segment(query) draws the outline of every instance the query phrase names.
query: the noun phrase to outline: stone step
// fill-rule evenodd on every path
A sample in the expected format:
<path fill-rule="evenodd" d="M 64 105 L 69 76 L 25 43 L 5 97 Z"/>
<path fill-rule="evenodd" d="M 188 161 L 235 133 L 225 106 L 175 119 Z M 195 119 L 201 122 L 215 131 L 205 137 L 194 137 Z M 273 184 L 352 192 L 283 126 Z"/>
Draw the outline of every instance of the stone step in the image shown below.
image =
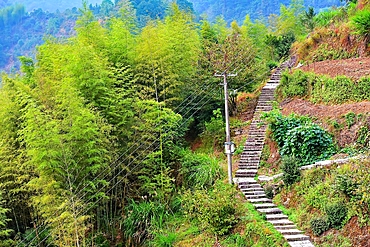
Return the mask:
<path fill-rule="evenodd" d="M 273 214 L 282 213 L 282 210 L 278 209 L 280 208 L 275 207 L 273 208 L 261 208 L 257 209 L 258 212 L 266 214 Z"/>
<path fill-rule="evenodd" d="M 257 142 L 264 143 L 265 139 L 265 137 L 256 137 L 254 138 L 248 137 L 246 141 L 246 143 L 249 142 Z"/>
<path fill-rule="evenodd" d="M 247 146 L 243 148 L 243 151 L 261 151 L 263 149 L 263 145 L 261 146 Z"/>
<path fill-rule="evenodd" d="M 259 195 L 264 194 L 264 191 L 262 190 L 258 190 L 259 189 L 255 190 L 247 191 L 243 190 L 242 192 L 246 195 Z"/>
<path fill-rule="evenodd" d="M 263 188 L 244 188 L 246 189 L 242 189 L 240 190 L 244 193 L 254 192 L 257 193 L 264 192 Z"/>
<path fill-rule="evenodd" d="M 242 158 L 243 156 L 246 157 L 250 157 L 259 156 L 261 153 L 261 151 L 252 151 L 254 152 L 250 152 L 247 154 L 243 154 Z"/>
<path fill-rule="evenodd" d="M 276 206 L 275 204 L 271 203 L 260 203 L 258 204 L 253 204 L 253 205 L 257 210 L 260 209 L 275 208 Z"/>
<path fill-rule="evenodd" d="M 258 170 L 258 165 L 238 165 L 239 169 L 240 170 Z M 244 168 L 240 168 L 241 167 L 246 167 Z"/>
<path fill-rule="evenodd" d="M 248 199 L 249 202 L 254 203 L 271 203 L 272 201 L 271 199 L 265 198 L 260 198 L 256 199 Z"/>
<path fill-rule="evenodd" d="M 264 143 L 262 142 L 249 142 L 244 145 L 246 150 L 247 147 L 255 148 L 253 147 L 258 147 L 262 149 L 264 145 Z"/>
<path fill-rule="evenodd" d="M 302 234 L 302 231 L 301 231 L 297 229 L 288 229 L 280 230 L 282 229 L 277 229 L 278 231 L 284 235 L 291 235 Z"/>
<path fill-rule="evenodd" d="M 288 242 L 288 244 L 292 247 L 316 247 L 308 240 L 304 240 L 306 241 L 296 241 Z"/>
<path fill-rule="evenodd" d="M 281 213 L 279 214 L 267 214 L 266 217 L 267 220 L 279 220 L 288 219 L 288 216 Z"/>
<path fill-rule="evenodd" d="M 240 158 L 240 162 L 245 163 L 251 162 L 251 163 L 255 162 L 256 163 L 260 161 L 260 158 L 261 154 L 257 155 L 249 156 L 246 155 Z"/>
<path fill-rule="evenodd" d="M 289 220 L 285 219 L 280 219 L 282 220 L 268 220 L 268 222 L 269 222 L 275 226 L 291 225 L 294 225 L 294 223 Z"/>
<path fill-rule="evenodd" d="M 267 199 L 265 194 L 255 194 L 253 195 L 245 194 L 246 199 L 251 200 L 258 199 L 262 199 L 266 198 Z"/>
<path fill-rule="evenodd" d="M 250 188 L 261 187 L 261 185 L 253 179 L 247 179 L 251 181 L 239 181 L 238 185 L 239 185 L 240 188 Z"/>
<path fill-rule="evenodd" d="M 289 230 L 296 229 L 296 227 L 293 223 L 289 225 L 279 225 L 281 226 L 277 225 L 276 224 L 275 229 L 279 231 L 280 230 Z"/>
<path fill-rule="evenodd" d="M 307 236 L 302 234 L 298 234 L 294 235 L 283 235 L 284 237 L 288 242 L 293 241 L 300 241 L 309 240 L 311 239 Z"/>

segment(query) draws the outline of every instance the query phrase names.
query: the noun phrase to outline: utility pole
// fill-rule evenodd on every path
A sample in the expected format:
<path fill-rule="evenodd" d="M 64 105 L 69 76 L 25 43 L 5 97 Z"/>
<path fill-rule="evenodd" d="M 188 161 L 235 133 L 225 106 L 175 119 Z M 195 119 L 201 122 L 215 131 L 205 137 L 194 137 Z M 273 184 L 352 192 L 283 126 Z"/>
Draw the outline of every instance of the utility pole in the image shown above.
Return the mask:
<path fill-rule="evenodd" d="M 225 146 L 225 152 L 227 156 L 228 164 L 228 175 L 229 183 L 231 184 L 233 183 L 232 174 L 232 159 L 233 149 L 232 151 L 233 143 L 231 142 L 230 129 L 229 120 L 228 99 L 227 77 L 228 76 L 236 76 L 236 74 L 229 74 L 225 71 L 221 74 L 216 74 L 213 76 L 219 77 L 223 77 L 224 79 L 224 84 L 223 82 L 224 90 L 224 94 L 225 114 L 225 118 L 226 126 L 225 130 L 226 134 L 226 140 L 224 144 Z"/>

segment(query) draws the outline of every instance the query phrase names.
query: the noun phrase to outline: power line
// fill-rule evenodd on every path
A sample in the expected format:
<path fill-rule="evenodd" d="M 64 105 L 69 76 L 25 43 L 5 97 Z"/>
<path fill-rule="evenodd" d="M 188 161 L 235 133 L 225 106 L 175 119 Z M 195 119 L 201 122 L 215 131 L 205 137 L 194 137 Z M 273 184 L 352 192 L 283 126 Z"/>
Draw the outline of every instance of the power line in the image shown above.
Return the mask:
<path fill-rule="evenodd" d="M 127 158 L 122 161 L 118 161 L 124 154 L 129 153 L 126 151 L 125 153 L 120 156 L 120 158 L 115 160 L 111 165 L 117 162 L 118 162 L 116 166 L 111 170 L 113 170 L 117 169 L 119 165 L 121 165 Z M 78 200 L 82 200 L 83 197 L 87 195 L 87 193 L 81 196 L 78 192 L 74 197 Z M 140 155 L 142 154 L 159 140 L 159 137 L 150 144 L 150 146 L 145 149 L 144 149 Z M 187 121 L 199 110 L 196 110 L 185 120 L 180 127 L 186 124 L 186 120 Z M 120 175 L 123 171 L 122 169 L 121 171 L 114 176 L 108 183 L 108 184 L 111 182 Z M 134 151 L 129 154 L 132 154 L 139 149 L 139 148 L 144 146 L 146 144 L 141 144 L 143 145 L 138 146 Z M 108 167 L 107 169 L 94 178 L 93 181 L 94 181 L 101 175 L 109 169 Z M 186 113 L 187 114 L 199 105 L 196 105 L 189 109 Z M 130 173 L 131 175 L 132 170 L 141 164 L 137 164 L 130 172 L 129 171 L 125 177 L 127 177 Z M 95 193 L 99 193 L 102 192 L 102 189 L 106 187 L 107 186 L 103 186 Z M 130 166 L 135 161 L 139 158 L 137 157 L 127 165 Z M 209 96 L 209 100 L 204 102 L 204 104 L 200 107 L 202 107 L 207 103 L 209 102 L 211 98 Z M 204 87 L 208 90 L 211 85 L 211 84 Z M 206 95 L 200 100 L 203 101 L 207 96 L 207 94 L 203 94 Z M 83 192 L 86 187 L 86 186 L 80 190 L 78 191 Z M 34 230 L 36 231 L 41 227 L 43 226 L 41 225 Z M 149 156 L 147 155 L 148 156 L 144 157 L 141 161 L 143 161 Z M 211 91 L 213 94 L 216 89 L 214 89 Z M 100 179 L 104 179 L 109 174 L 106 174 L 106 176 Z M 47 230 L 45 229 L 39 233 L 37 234 L 41 234 L 43 231 Z M 33 242 L 36 238 L 35 236 L 35 238 L 30 241 Z M 197 93 L 197 96 L 201 94 Z M 193 100 L 193 102 L 196 98 L 196 96 Z M 88 201 L 84 203 L 87 203 L 91 200 Z M 111 189 L 107 191 L 108 193 Z M 29 236 L 32 234 L 30 232 Z"/>

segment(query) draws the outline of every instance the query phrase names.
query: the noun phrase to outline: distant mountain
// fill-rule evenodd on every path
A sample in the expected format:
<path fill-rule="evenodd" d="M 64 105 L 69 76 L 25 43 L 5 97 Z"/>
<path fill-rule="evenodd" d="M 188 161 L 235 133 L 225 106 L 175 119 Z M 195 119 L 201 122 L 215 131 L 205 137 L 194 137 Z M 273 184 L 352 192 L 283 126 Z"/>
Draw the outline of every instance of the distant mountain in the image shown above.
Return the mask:
<path fill-rule="evenodd" d="M 232 22 L 230 21 L 236 20 L 241 23 L 245 18 L 248 13 L 252 19 L 262 18 L 260 17 L 267 18 L 271 14 L 279 14 L 281 3 L 287 6 L 292 2 L 289 0 L 189 0 L 193 5 L 195 12 L 199 15 L 205 14 L 209 20 L 214 20 L 218 16 L 222 15 L 227 22 Z M 312 6 L 316 11 L 320 9 L 335 6 L 339 6 L 343 4 L 340 0 L 305 0 L 303 4 L 307 7 Z"/>
<path fill-rule="evenodd" d="M 27 12 L 30 12 L 36 9 L 37 9 L 41 8 L 43 11 L 54 12 L 58 9 L 61 12 L 67 9 L 70 9 L 74 7 L 80 8 L 82 5 L 82 0 L 0 0 L 0 8 L 4 8 L 4 7 L 16 4 L 16 3 L 24 5 Z M 103 0 L 87 0 L 88 4 L 101 4 Z"/>

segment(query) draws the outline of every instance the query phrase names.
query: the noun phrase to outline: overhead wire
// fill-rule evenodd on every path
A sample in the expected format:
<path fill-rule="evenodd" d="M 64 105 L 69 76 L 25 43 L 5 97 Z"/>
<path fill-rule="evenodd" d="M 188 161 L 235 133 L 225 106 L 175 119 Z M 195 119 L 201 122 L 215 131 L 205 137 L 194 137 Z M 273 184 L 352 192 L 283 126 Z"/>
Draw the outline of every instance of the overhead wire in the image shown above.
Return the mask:
<path fill-rule="evenodd" d="M 124 160 L 119 162 L 118 163 L 119 159 L 117 159 L 109 165 L 112 165 L 117 162 L 118 162 L 114 168 L 111 170 L 114 170 L 124 162 L 127 158 Z M 81 197 L 79 193 L 77 193 L 75 197 L 79 197 L 75 199 L 77 200 L 81 200 L 84 196 L 88 195 L 86 193 L 83 195 Z M 146 144 L 143 144 L 139 146 L 132 152 L 129 154 L 132 154 L 140 148 L 144 146 Z M 196 112 L 195 110 L 187 120 L 183 122 L 183 126 Z M 155 142 L 159 140 L 157 139 L 151 143 L 150 146 L 145 149 L 142 153 L 144 152 L 155 143 Z M 197 97 L 193 97 L 195 98 L 191 100 L 193 101 L 187 102 L 189 103 L 182 108 L 183 109 L 184 108 L 192 102 L 194 102 Z M 208 89 L 207 90 L 212 86 L 211 82 L 210 84 L 205 86 L 204 89 Z M 188 109 L 188 111 L 184 114 L 187 114 L 197 106 L 193 106 L 192 108 Z M 93 179 L 96 179 L 105 172 L 108 170 L 106 170 L 102 172 L 97 176 Z M 124 157 L 122 156 L 128 153 L 128 151 L 127 151 L 121 155 L 120 154 L 120 158 Z M 193 96 L 196 94 L 196 96 L 198 96 L 202 94 L 199 92 L 196 93 L 194 93 Z M 201 101 L 209 95 L 205 94 L 203 95 L 205 95 L 202 99 Z M 79 191 L 79 192 L 84 191 L 84 190 L 86 187 L 86 186 L 80 190 Z M 116 177 L 122 172 L 122 171 L 117 174 L 116 173 Z M 206 101 L 202 106 L 209 102 L 207 101 Z M 102 190 L 101 188 L 97 193 L 101 192 Z M 36 239 L 32 239 L 31 242 L 35 240 Z M 207 92 L 203 90 L 203 94 L 205 92 Z M 108 182 L 110 182 L 114 179 L 112 179 Z M 144 139 L 142 137 L 142 140 L 138 140 L 141 141 Z M 102 179 L 106 178 L 107 177 L 103 177 Z M 133 159 L 136 160 L 137 158 Z M 28 234 L 31 235 L 32 233 Z M 213 92 L 215 90 L 214 88 Z M 188 99 L 190 97 L 189 95 Z M 104 187 L 105 186 L 101 187 L 104 188 Z M 106 176 L 108 175 L 107 173 Z"/>
<path fill-rule="evenodd" d="M 94 179 L 96 179 L 101 175 L 105 173 L 106 173 L 110 166 L 115 164 L 116 163 L 117 163 L 112 170 L 114 170 L 118 168 L 123 162 L 127 160 L 127 158 L 122 161 L 119 160 L 126 154 L 130 152 L 131 153 L 127 157 L 136 152 L 139 148 L 144 147 L 141 145 L 135 148 L 137 149 L 133 150 L 133 152 L 131 147 L 123 153 L 121 155 L 108 165 L 108 168 L 95 177 Z M 192 100 L 188 102 L 186 100 L 182 101 L 180 105 L 175 108 L 174 111 L 179 110 L 177 109 L 181 107 L 181 108 L 180 112 L 185 109 L 190 104 L 194 102 L 196 98 L 201 94 L 199 93 L 193 93 L 187 97 L 187 99 L 192 98 Z M 121 182 L 122 178 L 118 181 L 118 182 L 107 191 L 105 192 L 110 192 L 116 186 Z M 118 177 L 123 171 L 122 169 L 121 171 L 114 176 L 107 184 Z M 207 84 L 209 85 L 204 86 L 202 90 L 208 90 L 212 85 L 213 87 L 212 83 Z M 133 169 L 134 169 L 141 164 L 139 163 L 130 170 L 125 176 L 126 177 L 131 173 Z M 145 149 L 144 149 L 142 153 L 144 152 L 158 141 L 158 139 L 156 140 L 150 144 L 150 146 Z M 86 194 L 85 193 L 82 197 L 77 192 L 76 197 L 78 196 L 77 200 L 81 200 Z M 194 111 L 188 118 L 184 123 L 190 119 L 197 111 Z M 202 107 L 206 104 L 211 100 L 210 96 L 207 101 L 205 101 L 203 105 L 200 107 Z M 188 114 L 191 110 L 195 108 L 197 106 L 193 106 L 192 108 L 187 111 L 184 115 Z M 129 165 L 133 164 L 133 162 L 137 160 L 137 156 L 136 158 L 127 165 Z M 242 60 L 245 61 L 251 57 L 251 55 L 247 57 Z M 80 190 L 79 191 L 79 192 L 83 191 L 87 187 L 86 186 Z M 249 84 L 255 81 L 257 79 L 254 79 L 247 84 Z M 258 77 L 260 78 L 264 77 L 268 72 L 263 75 L 264 76 Z M 186 105 L 182 106 L 184 102 L 187 102 Z M 144 138 L 143 137 L 140 141 L 140 142 L 144 140 Z M 101 192 L 101 190 L 100 189 L 97 193 Z M 207 98 L 207 95 L 203 97 L 203 100 L 206 96 Z M 236 62 L 238 61 L 234 61 L 234 65 Z M 229 69 L 232 66 L 228 66 Z M 145 160 L 146 156 L 142 161 Z M 102 179 L 103 179 L 107 177 L 103 177 Z M 79 185 L 78 183 L 78 189 L 79 187 L 80 183 Z M 246 85 L 242 86 L 245 87 Z M 192 96 L 197 95 L 194 97 Z"/>
<path fill-rule="evenodd" d="M 112 186 L 106 191 L 104 192 L 109 192 L 114 189 L 117 185 L 121 183 L 123 179 L 130 175 L 135 169 L 141 165 L 141 161 L 142 162 L 151 154 L 147 154 L 145 157 L 140 160 L 138 164 L 131 168 L 129 172 L 127 173 L 121 178 Z M 103 198 L 101 196 L 97 201 L 93 202 L 93 205 L 92 205 L 82 213 L 77 215 L 76 216 L 85 214 Z M 149 145 L 144 151 L 146 151 L 146 150 L 154 145 L 160 145 L 155 143 L 161 138 L 159 137 Z M 118 177 L 123 171 L 124 170 L 120 170 L 107 184 L 108 184 Z M 212 98 L 208 97 L 208 100 L 203 101 L 203 103 L 200 108 L 207 104 L 211 99 Z M 134 158 L 128 165 L 134 164 L 134 162 L 138 160 L 140 156 Z M 49 233 L 42 241 L 42 242 L 46 241 L 47 238 L 50 237 L 51 233 Z M 104 190 L 104 186 L 103 185 L 96 193 L 101 193 L 103 188 Z M 198 111 L 194 111 L 188 119 L 189 119 Z M 83 203 L 89 204 L 87 203 L 89 203 L 91 199 Z M 218 91 L 215 89 L 213 89 L 213 92 Z M 202 99 L 207 98 L 207 94 L 206 96 Z M 185 125 L 186 121 L 182 124 Z M 189 111 L 192 110 L 191 108 Z M 50 244 L 46 245 L 49 246 Z M 34 240 L 33 238 L 32 241 Z"/>

